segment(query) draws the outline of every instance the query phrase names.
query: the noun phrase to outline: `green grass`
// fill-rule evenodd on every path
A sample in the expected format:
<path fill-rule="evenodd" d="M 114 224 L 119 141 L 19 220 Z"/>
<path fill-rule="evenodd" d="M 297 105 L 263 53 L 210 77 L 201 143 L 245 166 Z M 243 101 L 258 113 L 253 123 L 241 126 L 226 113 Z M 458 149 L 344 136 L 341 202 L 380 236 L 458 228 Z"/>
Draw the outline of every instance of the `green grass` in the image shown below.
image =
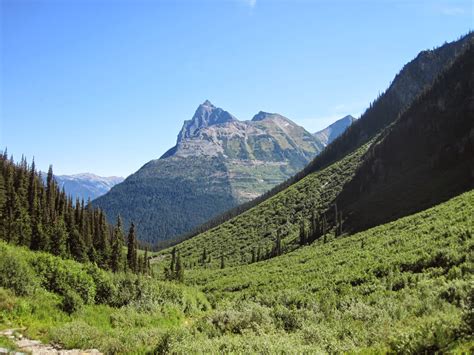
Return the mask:
<path fill-rule="evenodd" d="M 310 220 L 312 210 L 322 211 L 326 210 L 345 184 L 351 179 L 355 172 L 370 144 L 368 143 L 340 161 L 319 172 L 311 174 L 276 195 L 236 217 L 212 229 L 179 244 L 178 249 L 188 268 L 201 268 L 199 261 L 205 247 L 211 258 L 211 262 L 205 264 L 205 268 L 217 268 L 220 264 L 220 256 L 225 254 L 225 262 L 227 266 L 244 264 L 250 263 L 252 250 L 260 247 L 263 252 L 272 247 L 276 236 L 276 230 L 281 228 L 285 251 L 290 251 L 295 248 L 301 219 Z M 163 263 L 155 264 L 159 273 L 168 260 L 164 259 Z M 160 252 L 160 254 L 170 254 L 170 248 Z"/>

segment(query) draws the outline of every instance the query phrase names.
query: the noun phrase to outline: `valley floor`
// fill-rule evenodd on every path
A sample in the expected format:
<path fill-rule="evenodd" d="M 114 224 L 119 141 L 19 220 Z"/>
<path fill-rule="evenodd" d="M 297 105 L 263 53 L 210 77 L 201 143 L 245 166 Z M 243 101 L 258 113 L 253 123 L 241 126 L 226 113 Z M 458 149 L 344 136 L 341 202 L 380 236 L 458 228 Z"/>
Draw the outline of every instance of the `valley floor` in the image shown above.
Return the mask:
<path fill-rule="evenodd" d="M 63 311 L 63 296 L 51 289 L 46 289 L 38 273 L 30 280 L 37 285 L 31 293 L 20 296 L 6 288 L 0 288 L 0 329 L 23 327 L 28 337 L 70 348 L 96 348 L 106 353 L 152 352 L 159 353 L 287 353 L 368 352 L 432 353 L 436 351 L 449 352 L 472 352 L 474 348 L 473 332 L 474 318 L 473 307 L 474 191 L 470 191 L 430 209 L 354 235 L 322 240 L 282 256 L 249 265 L 224 268 L 186 270 L 185 286 L 159 281 L 149 288 L 161 296 L 136 296 L 136 301 L 121 307 L 110 304 L 87 304 L 70 314 Z M 10 257 L 25 258 L 34 266 L 37 253 L 0 243 L 0 258 Z"/>

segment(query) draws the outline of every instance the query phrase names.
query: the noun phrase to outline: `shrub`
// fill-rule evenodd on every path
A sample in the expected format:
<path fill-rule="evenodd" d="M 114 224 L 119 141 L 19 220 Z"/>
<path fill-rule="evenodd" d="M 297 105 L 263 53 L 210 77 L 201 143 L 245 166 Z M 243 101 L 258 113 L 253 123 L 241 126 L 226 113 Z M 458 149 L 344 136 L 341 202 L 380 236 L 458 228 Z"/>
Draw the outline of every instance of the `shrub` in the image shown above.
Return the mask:
<path fill-rule="evenodd" d="M 70 289 L 68 289 L 64 291 L 63 299 L 61 305 L 62 310 L 69 314 L 71 314 L 81 309 L 83 305 L 84 304 L 82 299 L 77 292 L 74 291 Z"/>
<path fill-rule="evenodd" d="M 36 282 L 34 278 L 34 273 L 29 266 L 21 256 L 6 250 L 0 250 L 0 286 L 10 289 L 17 295 L 23 296 L 31 294 L 35 288 Z"/>
<path fill-rule="evenodd" d="M 246 330 L 250 330 L 255 333 L 269 332 L 274 326 L 273 321 L 270 315 L 270 309 L 252 302 L 242 302 L 220 311 L 216 312 L 209 317 L 209 322 L 215 326 L 222 333 L 227 333 L 242 334 Z"/>
<path fill-rule="evenodd" d="M 61 325 L 60 327 L 53 329 L 51 334 L 51 338 L 53 342 L 60 345 L 65 348 L 71 349 L 76 348 L 83 348 L 81 349 L 93 348 L 99 338 L 99 333 L 97 329 L 93 327 L 82 321 L 74 321 L 69 323 Z"/>
<path fill-rule="evenodd" d="M 116 286 L 111 278 L 110 274 L 101 269 L 94 264 L 88 264 L 85 268 L 85 270 L 89 276 L 91 276 L 94 282 L 96 291 L 95 296 L 95 304 L 102 304 L 113 305 L 116 294 Z"/>
<path fill-rule="evenodd" d="M 73 290 L 78 293 L 86 305 L 94 302 L 96 292 L 94 280 L 83 268 L 81 264 L 68 260 L 63 260 L 57 257 L 45 254 L 41 254 L 32 260 L 33 267 L 40 278 L 42 286 L 48 290 L 64 296 L 68 290 Z"/>

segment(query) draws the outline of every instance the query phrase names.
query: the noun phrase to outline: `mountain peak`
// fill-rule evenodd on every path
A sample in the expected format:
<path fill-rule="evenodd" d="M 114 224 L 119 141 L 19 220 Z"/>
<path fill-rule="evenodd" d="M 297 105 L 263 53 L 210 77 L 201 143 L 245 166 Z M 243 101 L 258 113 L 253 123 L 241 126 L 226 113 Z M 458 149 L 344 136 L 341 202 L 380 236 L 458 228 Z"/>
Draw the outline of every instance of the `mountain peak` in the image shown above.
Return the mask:
<path fill-rule="evenodd" d="M 261 121 L 275 114 L 266 112 L 263 111 L 259 111 L 252 119 L 252 121 Z"/>
<path fill-rule="evenodd" d="M 237 121 L 237 118 L 221 108 L 214 106 L 209 100 L 205 100 L 203 104 L 199 105 L 193 116 L 191 120 L 186 120 L 183 125 L 182 129 L 178 136 L 178 142 L 185 138 L 189 138 L 195 135 L 198 130 L 202 128 L 214 125 L 233 121 Z"/>
<path fill-rule="evenodd" d="M 351 115 L 346 115 L 346 116 L 336 121 L 324 129 L 313 134 L 325 147 L 345 131 L 356 119 Z"/>
<path fill-rule="evenodd" d="M 215 108 L 213 107 L 215 107 L 210 101 L 206 99 L 200 106 L 207 106 Z"/>

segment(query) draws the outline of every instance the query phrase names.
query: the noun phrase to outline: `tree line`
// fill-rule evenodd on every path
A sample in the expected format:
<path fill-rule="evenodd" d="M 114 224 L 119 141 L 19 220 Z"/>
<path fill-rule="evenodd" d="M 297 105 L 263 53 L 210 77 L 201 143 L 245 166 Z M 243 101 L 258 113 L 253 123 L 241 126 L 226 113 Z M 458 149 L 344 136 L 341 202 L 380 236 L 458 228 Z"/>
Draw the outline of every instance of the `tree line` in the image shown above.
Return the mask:
<path fill-rule="evenodd" d="M 128 271 L 136 273 L 150 273 L 150 268 L 147 250 L 143 255 L 138 255 L 138 245 L 134 224 L 131 225 L 127 239 L 127 246 L 125 249 L 125 239 L 120 216 L 114 226 L 107 223 L 105 213 L 99 208 L 92 207 L 90 203 L 80 199 L 73 200 L 57 183 L 54 178 L 52 166 L 49 167 L 45 182 L 36 168 L 34 161 L 29 165 L 24 157 L 16 164 L 13 157 L 9 158 L 6 150 L 0 154 L 0 238 L 12 244 L 24 246 L 33 250 L 48 252 L 63 258 L 73 259 L 80 262 L 91 262 L 104 269 L 115 272 Z"/>

